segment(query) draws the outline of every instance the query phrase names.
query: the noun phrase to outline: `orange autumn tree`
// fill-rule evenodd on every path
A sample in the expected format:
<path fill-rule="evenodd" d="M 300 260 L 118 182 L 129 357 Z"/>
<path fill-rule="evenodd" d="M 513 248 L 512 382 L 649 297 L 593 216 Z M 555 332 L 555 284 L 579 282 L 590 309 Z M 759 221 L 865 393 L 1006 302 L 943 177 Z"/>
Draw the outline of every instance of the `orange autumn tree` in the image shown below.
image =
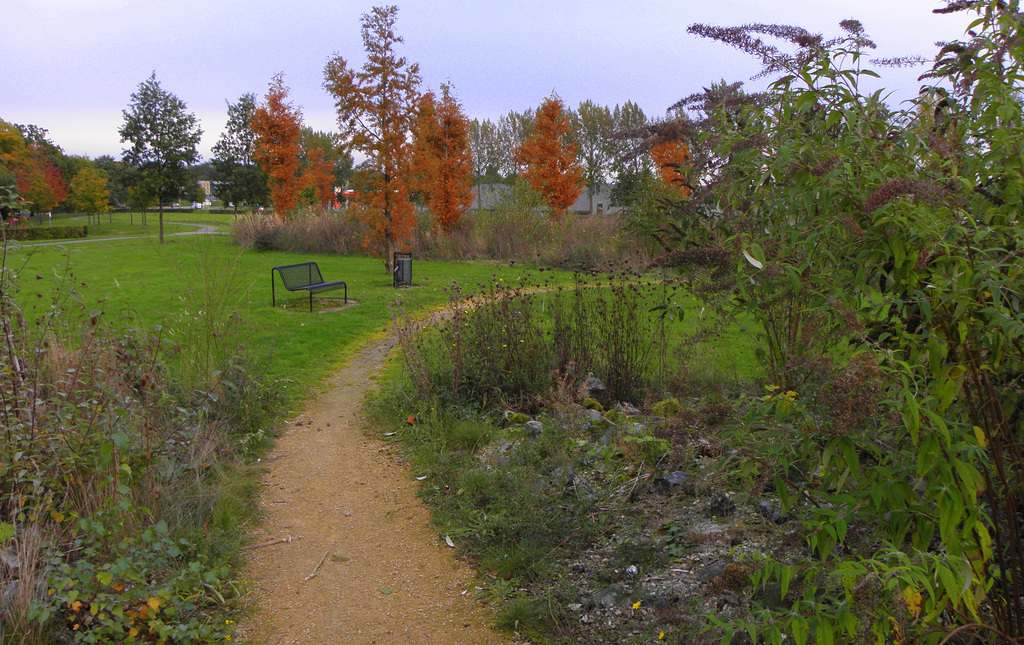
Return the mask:
<path fill-rule="evenodd" d="M 27 201 L 29 210 L 34 213 L 46 212 L 51 210 L 68 197 L 68 188 L 59 169 L 38 150 L 30 146 L 28 150 L 28 159 L 26 163 L 15 171 L 17 181 L 16 185 L 21 197 Z"/>
<path fill-rule="evenodd" d="M 23 205 L 34 213 L 50 211 L 67 197 L 68 189 L 58 168 L 47 156 L 41 145 L 27 141 L 17 125 L 0 120 L 0 178 L 13 182 L 21 198 L 27 202 Z"/>
<path fill-rule="evenodd" d="M 428 91 L 420 99 L 414 131 L 413 169 L 414 185 L 436 218 L 439 225 L 445 232 L 451 232 L 468 210 L 473 200 L 472 189 L 473 160 L 469 145 L 469 122 L 447 85 L 442 85 L 442 99 L 438 104 L 433 93 Z"/>
<path fill-rule="evenodd" d="M 294 211 L 301 184 L 299 174 L 300 141 L 302 119 L 301 110 L 287 101 L 288 89 L 283 83 L 283 74 L 277 73 L 271 82 L 264 102 L 253 111 L 251 126 L 256 136 L 253 157 L 267 175 L 270 191 L 270 197 L 277 215 L 283 219 L 287 213 Z"/>
<path fill-rule="evenodd" d="M 412 130 L 413 139 L 411 157 L 410 180 L 410 188 L 414 197 L 419 199 L 424 204 L 429 202 L 433 188 L 432 179 L 437 174 L 439 159 L 429 142 L 430 139 L 435 139 L 438 128 L 437 121 L 437 104 L 436 97 L 432 90 L 428 90 L 418 98 Z"/>
<path fill-rule="evenodd" d="M 334 188 L 334 167 L 326 158 L 325 152 L 318 148 L 313 148 L 307 151 L 307 164 L 301 176 L 302 189 L 300 195 L 302 201 L 312 207 L 322 207 L 333 201 L 335 197 Z"/>
<path fill-rule="evenodd" d="M 542 103 L 537 112 L 531 134 L 514 150 L 514 162 L 526 167 L 522 176 L 530 186 L 536 190 L 551 209 L 551 217 L 560 217 L 577 200 L 584 190 L 582 168 L 578 163 L 576 145 L 565 140 L 570 128 L 568 116 L 564 112 L 562 100 L 553 93 Z"/>
<path fill-rule="evenodd" d="M 692 192 L 686 177 L 686 170 L 689 164 L 690 156 L 688 145 L 682 139 L 668 139 L 656 143 L 651 147 L 650 156 L 656 166 L 660 179 L 668 185 L 681 192 L 684 197 L 689 196 Z"/>
<path fill-rule="evenodd" d="M 420 79 L 418 66 L 395 53 L 394 46 L 405 41 L 394 32 L 398 7 L 375 7 L 361 19 L 366 60 L 359 70 L 350 67 L 343 57 L 337 54 L 327 62 L 324 72 L 324 87 L 334 98 L 341 138 L 345 145 L 367 157 L 359 170 L 367 185 L 354 196 L 358 213 L 369 228 L 365 248 L 383 258 L 386 271 L 391 272 L 393 252 L 405 246 L 416 223 L 414 208 L 409 195 L 410 155 L 409 138 L 414 117 Z"/>

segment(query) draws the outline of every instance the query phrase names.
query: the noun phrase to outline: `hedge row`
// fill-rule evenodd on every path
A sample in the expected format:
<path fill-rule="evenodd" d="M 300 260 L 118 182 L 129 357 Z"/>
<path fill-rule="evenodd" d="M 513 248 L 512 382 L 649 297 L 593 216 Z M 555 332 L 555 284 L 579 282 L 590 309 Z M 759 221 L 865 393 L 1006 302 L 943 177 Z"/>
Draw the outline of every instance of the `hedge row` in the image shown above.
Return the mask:
<path fill-rule="evenodd" d="M 26 241 L 51 240 L 72 239 L 83 238 L 87 237 L 87 231 L 88 227 L 84 225 L 71 225 L 67 226 L 39 227 L 11 228 L 7 228 L 6 233 L 7 239 Z"/>

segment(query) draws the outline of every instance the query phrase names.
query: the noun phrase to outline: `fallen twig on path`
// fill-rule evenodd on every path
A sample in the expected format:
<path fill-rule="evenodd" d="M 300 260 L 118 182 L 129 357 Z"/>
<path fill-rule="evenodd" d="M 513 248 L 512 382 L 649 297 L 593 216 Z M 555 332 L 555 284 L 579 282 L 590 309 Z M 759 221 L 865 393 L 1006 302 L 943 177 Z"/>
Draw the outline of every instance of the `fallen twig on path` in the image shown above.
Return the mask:
<path fill-rule="evenodd" d="M 311 579 L 317 575 L 318 571 L 329 554 L 329 550 L 324 552 L 324 554 L 320 559 L 313 571 L 302 581 L 305 582 Z"/>
<path fill-rule="evenodd" d="M 290 534 L 288 536 L 260 543 L 253 545 L 249 545 L 241 548 L 242 551 L 251 550 L 282 543 L 289 543 L 295 540 L 302 539 L 299 537 L 293 538 Z"/>

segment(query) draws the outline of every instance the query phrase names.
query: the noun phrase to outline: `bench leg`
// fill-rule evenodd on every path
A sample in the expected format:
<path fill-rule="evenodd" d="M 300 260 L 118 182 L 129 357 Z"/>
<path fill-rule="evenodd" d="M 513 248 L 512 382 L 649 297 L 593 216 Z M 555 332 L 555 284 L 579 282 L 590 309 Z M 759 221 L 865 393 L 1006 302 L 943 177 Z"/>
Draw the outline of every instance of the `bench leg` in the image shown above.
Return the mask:
<path fill-rule="evenodd" d="M 312 313 L 313 309 L 313 292 L 309 290 L 309 303 L 310 313 Z"/>

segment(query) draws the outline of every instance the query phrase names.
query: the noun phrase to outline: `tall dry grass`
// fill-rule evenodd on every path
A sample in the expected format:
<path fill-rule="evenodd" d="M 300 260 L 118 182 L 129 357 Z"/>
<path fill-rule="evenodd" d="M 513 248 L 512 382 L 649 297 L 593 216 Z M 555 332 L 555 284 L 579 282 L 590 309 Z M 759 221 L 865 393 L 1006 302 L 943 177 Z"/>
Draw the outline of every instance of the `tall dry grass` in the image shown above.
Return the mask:
<path fill-rule="evenodd" d="M 546 216 L 529 203 L 512 200 L 492 210 L 471 210 L 451 232 L 443 233 L 428 210 L 421 211 L 417 224 L 408 241 L 408 247 L 418 259 L 445 261 L 480 260 L 514 261 L 530 266 L 552 267 L 561 266 L 583 269 L 598 267 L 611 261 L 618 266 L 641 267 L 648 265 L 647 245 L 638 242 L 617 215 L 588 215 L 568 214 L 556 220 Z M 240 246 L 263 250 L 353 255 L 365 253 L 366 226 L 344 211 L 308 211 L 283 220 L 271 214 L 250 214 L 235 219 L 235 239 Z"/>
<path fill-rule="evenodd" d="M 307 211 L 283 221 L 272 213 L 261 212 L 243 215 L 235 219 L 234 228 L 235 239 L 240 246 L 264 250 L 300 251 L 313 253 L 358 254 L 363 252 L 363 243 L 367 233 L 366 226 L 348 212 L 322 209 Z"/>
<path fill-rule="evenodd" d="M 6 543 L 2 553 L 2 563 L 0 567 L 0 588 L 3 592 L 0 607 L 3 619 L 0 623 L 0 643 L 13 642 L 16 637 L 23 643 L 45 642 L 52 638 L 52 627 L 33 619 L 30 611 L 33 603 L 42 601 L 46 594 L 46 581 L 40 561 L 43 533 L 37 525 L 25 527 L 15 527 L 14 535 Z"/>
<path fill-rule="evenodd" d="M 645 244 L 639 244 L 617 215 L 567 214 L 557 220 L 529 211 L 499 208 L 492 211 L 473 210 L 465 216 L 459 226 L 450 234 L 439 233 L 430 227 L 421 225 L 410 244 L 417 257 L 449 261 L 466 259 L 513 260 L 532 266 L 550 267 L 565 266 L 580 269 L 596 268 L 611 262 L 618 266 L 638 268 L 648 265 L 649 259 Z"/>

